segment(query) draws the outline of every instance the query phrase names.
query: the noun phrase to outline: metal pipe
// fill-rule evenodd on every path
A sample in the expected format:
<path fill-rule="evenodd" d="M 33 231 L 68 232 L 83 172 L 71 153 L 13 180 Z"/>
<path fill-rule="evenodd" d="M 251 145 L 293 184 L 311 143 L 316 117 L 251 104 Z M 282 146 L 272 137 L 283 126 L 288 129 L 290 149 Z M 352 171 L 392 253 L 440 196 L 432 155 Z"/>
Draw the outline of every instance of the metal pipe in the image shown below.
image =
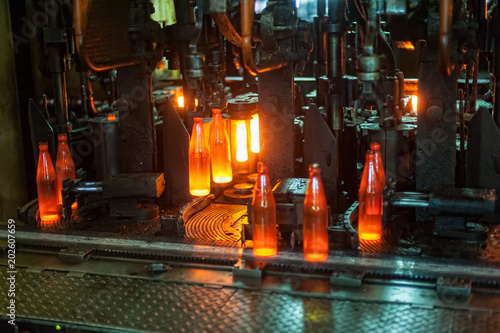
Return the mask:
<path fill-rule="evenodd" d="M 479 57 L 479 50 L 477 50 L 476 55 L 475 62 L 474 60 L 473 75 L 473 80 L 472 95 L 470 99 L 470 110 L 468 111 L 473 110 L 470 112 L 475 113 L 476 111 L 476 107 L 478 88 L 478 77 Z"/>
<path fill-rule="evenodd" d="M 235 29 L 233 25 L 229 19 L 226 13 L 212 13 L 211 16 L 217 27 L 227 40 L 237 47 L 241 47 L 242 41 L 241 37 Z"/>
<path fill-rule="evenodd" d="M 242 56 L 245 67 L 251 75 L 256 76 L 260 73 L 266 72 L 284 67 L 288 64 L 284 57 L 277 54 L 278 62 L 264 66 L 257 66 L 254 61 L 252 50 L 252 29 L 254 13 L 255 0 L 242 0 L 241 5 L 241 20 L 242 42 Z"/>
<path fill-rule="evenodd" d="M 342 96 L 340 93 L 341 87 L 339 86 L 340 80 L 344 75 L 345 70 L 344 61 L 344 29 L 343 24 L 345 5 L 345 1 L 335 0 L 328 0 L 328 25 L 335 26 L 334 32 L 329 32 L 326 37 L 327 69 L 327 76 L 332 86 L 335 86 L 335 93 L 327 95 L 327 121 L 329 126 L 334 133 L 338 142 L 339 140 L 339 133 L 343 128 L 343 113 Z"/>
<path fill-rule="evenodd" d="M 440 0 L 439 27 L 439 66 L 440 70 L 443 75 L 450 75 L 452 70 L 451 57 L 451 48 L 452 30 L 453 8 L 453 0 Z"/>
<path fill-rule="evenodd" d="M 71 192 L 74 194 L 83 194 L 98 193 L 102 193 L 102 186 L 94 186 L 90 187 L 90 186 L 88 187 L 76 187 L 71 189 Z"/>
<path fill-rule="evenodd" d="M 376 38 L 378 33 L 377 24 L 377 15 L 376 11 L 377 7 L 377 3 L 376 0 L 370 0 L 370 7 L 368 13 L 368 18 L 366 26 L 366 36 L 364 48 L 364 55 L 372 55 L 374 52 Z"/>
<path fill-rule="evenodd" d="M 390 201 L 391 205 L 395 207 L 414 208 L 428 208 L 429 206 L 429 202 L 424 200 L 412 199 L 399 199 L 397 200 L 392 200 Z"/>
<path fill-rule="evenodd" d="M 65 46 L 63 41 L 55 38 L 52 33 L 45 36 L 49 58 L 49 63 L 53 86 L 55 103 L 55 113 L 56 121 L 60 128 L 55 131 L 62 131 L 63 132 L 70 131 L 70 127 L 68 125 L 68 114 L 67 97 L 64 56 L 65 50 Z M 47 15 L 47 29 L 50 31 L 61 31 L 60 16 L 60 4 L 55 0 L 47 0 L 45 4 Z M 56 8 L 56 12 L 51 12 Z"/>
<path fill-rule="evenodd" d="M 429 195 L 425 193 L 415 192 L 395 192 L 389 200 L 390 204 L 396 207 L 413 208 L 425 208 L 429 207 Z"/>

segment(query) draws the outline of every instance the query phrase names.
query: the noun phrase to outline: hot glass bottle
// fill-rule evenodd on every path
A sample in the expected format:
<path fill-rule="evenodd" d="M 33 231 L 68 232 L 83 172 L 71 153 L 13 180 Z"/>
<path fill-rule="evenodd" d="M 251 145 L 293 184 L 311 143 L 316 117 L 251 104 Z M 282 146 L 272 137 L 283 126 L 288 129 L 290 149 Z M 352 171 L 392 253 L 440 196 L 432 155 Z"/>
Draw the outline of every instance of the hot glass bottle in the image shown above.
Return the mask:
<path fill-rule="evenodd" d="M 58 204 L 61 205 L 63 204 L 62 199 L 62 183 L 64 179 L 69 178 L 73 180 L 77 179 L 76 178 L 75 173 L 75 168 L 67 140 L 67 134 L 59 134 L 58 139 L 58 149 L 56 165 Z"/>
<path fill-rule="evenodd" d="M 40 149 L 37 171 L 37 187 L 40 218 L 44 221 L 55 221 L 59 219 L 59 208 L 57 202 L 57 189 L 56 176 L 55 172 L 48 149 L 48 143 L 39 143 L 39 151 Z"/>
<path fill-rule="evenodd" d="M 304 203 L 303 220 L 304 258 L 308 261 L 315 262 L 327 260 L 328 255 L 328 210 L 322 182 L 320 174 L 320 168 L 318 164 L 312 164 L 309 168 L 309 179 Z"/>
<path fill-rule="evenodd" d="M 359 213 L 358 230 L 359 238 L 365 240 L 377 240 L 381 238 L 382 234 L 382 218 L 383 196 L 383 189 L 376 170 L 376 154 L 372 151 L 368 151 L 366 154 L 366 161 L 360 186 L 359 197 Z"/>
<path fill-rule="evenodd" d="M 203 118 L 194 118 L 194 123 L 189 148 L 189 191 L 194 196 L 202 196 L 210 194 L 210 155 L 208 146 L 206 142 L 203 127 Z"/>
<path fill-rule="evenodd" d="M 258 175 L 254 190 L 254 194 L 252 204 L 253 244 L 253 251 L 256 256 L 274 256 L 277 252 L 276 223 L 276 207 L 268 174 L 268 167 L 263 163 L 259 162 L 257 167 L 258 171 Z"/>
<path fill-rule="evenodd" d="M 232 179 L 232 174 L 231 155 L 229 137 L 222 118 L 220 109 L 213 109 L 212 124 L 210 130 L 210 152 L 212 175 L 215 183 L 229 183 Z"/>
<path fill-rule="evenodd" d="M 382 186 L 382 188 L 384 188 L 386 184 L 386 178 L 384 169 L 381 156 L 380 149 L 380 144 L 377 142 L 372 142 L 371 145 L 371 150 L 375 153 L 376 157 L 376 170 Z"/>

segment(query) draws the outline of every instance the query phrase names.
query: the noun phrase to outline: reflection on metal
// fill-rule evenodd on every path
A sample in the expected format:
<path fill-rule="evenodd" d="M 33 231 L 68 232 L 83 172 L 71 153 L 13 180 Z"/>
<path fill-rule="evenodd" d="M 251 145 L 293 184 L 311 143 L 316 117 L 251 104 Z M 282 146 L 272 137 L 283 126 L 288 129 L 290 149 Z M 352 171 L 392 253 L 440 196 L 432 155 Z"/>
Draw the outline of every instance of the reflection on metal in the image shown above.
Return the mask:
<path fill-rule="evenodd" d="M 238 242 L 241 237 L 241 233 L 242 223 L 247 219 L 242 217 L 246 215 L 247 207 L 246 205 L 212 204 L 193 216 L 185 223 L 186 234 L 186 238 L 223 241 L 229 241 Z"/>
<path fill-rule="evenodd" d="M 392 243 L 384 238 L 372 241 L 368 240 L 364 240 L 360 239 L 359 244 L 361 249 L 366 252 L 381 253 L 391 253 L 395 254 L 404 255 L 416 256 L 421 254 L 421 249 L 415 248 L 405 248 Z"/>

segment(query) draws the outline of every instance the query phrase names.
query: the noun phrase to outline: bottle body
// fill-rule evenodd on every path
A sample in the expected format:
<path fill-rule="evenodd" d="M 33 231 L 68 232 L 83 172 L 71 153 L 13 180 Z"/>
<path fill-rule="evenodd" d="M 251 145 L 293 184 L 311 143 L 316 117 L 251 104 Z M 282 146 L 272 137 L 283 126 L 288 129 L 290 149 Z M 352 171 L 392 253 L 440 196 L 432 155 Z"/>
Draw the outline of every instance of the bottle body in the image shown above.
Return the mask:
<path fill-rule="evenodd" d="M 59 207 L 57 203 L 57 183 L 55 171 L 48 150 L 48 143 L 39 143 L 39 151 L 40 149 L 37 171 L 37 180 L 36 178 L 38 197 L 40 219 L 44 221 L 57 221 L 59 218 Z"/>
<path fill-rule="evenodd" d="M 66 134 L 60 134 L 58 137 L 58 149 L 56 165 L 57 188 L 58 198 L 58 204 L 61 205 L 63 204 L 62 199 L 62 183 L 64 179 L 69 178 L 73 180 L 77 179 L 76 178 L 75 173 L 75 168 L 74 164 L 69 147 Z"/>
<path fill-rule="evenodd" d="M 253 238 L 253 251 L 256 256 L 274 256 L 277 252 L 276 223 L 276 207 L 267 171 L 267 167 L 265 164 L 258 162 L 258 177 L 254 189 L 254 194 L 252 202 L 252 216 Z"/>
<path fill-rule="evenodd" d="M 381 155 L 380 150 L 380 144 L 377 142 L 372 142 L 371 145 L 371 149 L 375 154 L 376 155 L 375 160 L 375 165 L 377 174 L 381 183 L 382 189 L 385 187 L 386 183 L 386 177 L 384 169 Z"/>
<path fill-rule="evenodd" d="M 210 194 L 210 153 L 205 138 L 202 121 L 203 118 L 194 118 L 194 122 L 193 129 L 190 141 L 189 152 L 189 191 L 194 196 L 202 196 Z"/>
<path fill-rule="evenodd" d="M 303 220 L 303 242 L 304 258 L 308 261 L 315 262 L 327 260 L 328 254 L 328 210 L 320 173 L 319 165 L 314 164 L 309 167 L 310 175 L 304 203 Z"/>
<path fill-rule="evenodd" d="M 231 153 L 228 133 L 226 129 L 219 109 L 214 109 L 213 112 L 212 124 L 210 130 L 210 153 L 212 176 L 215 183 L 227 183 L 232 181 L 232 176 Z"/>
<path fill-rule="evenodd" d="M 376 155 L 372 150 L 366 153 L 366 160 L 359 192 L 359 207 L 358 230 L 359 238 L 365 240 L 377 240 L 381 238 L 382 234 L 383 189 L 376 170 Z"/>

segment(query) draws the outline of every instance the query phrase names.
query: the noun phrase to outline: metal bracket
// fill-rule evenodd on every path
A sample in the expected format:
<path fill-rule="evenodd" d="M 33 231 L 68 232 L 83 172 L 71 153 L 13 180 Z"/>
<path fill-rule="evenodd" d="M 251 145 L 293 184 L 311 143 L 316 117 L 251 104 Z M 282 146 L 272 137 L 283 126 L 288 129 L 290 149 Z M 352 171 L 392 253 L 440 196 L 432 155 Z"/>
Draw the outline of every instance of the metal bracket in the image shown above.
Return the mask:
<path fill-rule="evenodd" d="M 86 261 L 89 256 L 95 249 L 96 248 L 81 248 L 79 247 L 71 248 L 67 248 L 61 249 L 59 253 L 59 259 L 64 262 L 81 262 Z"/>
<path fill-rule="evenodd" d="M 149 265 L 148 264 L 147 269 L 148 271 L 154 273 L 160 273 L 165 272 L 171 269 L 172 268 L 168 265 L 163 263 L 154 263 Z"/>
<path fill-rule="evenodd" d="M 261 280 L 263 276 L 262 272 L 268 263 L 263 262 L 253 261 L 247 261 L 241 258 L 233 267 L 233 279 L 242 279 Z"/>
<path fill-rule="evenodd" d="M 365 271 L 340 269 L 333 272 L 330 277 L 330 282 L 332 285 L 344 287 L 354 287 L 358 288 L 362 286 L 362 282 L 365 275 Z"/>
<path fill-rule="evenodd" d="M 443 302 L 450 303 L 459 301 L 463 302 L 468 300 L 471 294 L 472 283 L 470 279 L 448 278 L 441 277 L 437 279 L 436 288 L 436 292 L 439 297 Z"/>

